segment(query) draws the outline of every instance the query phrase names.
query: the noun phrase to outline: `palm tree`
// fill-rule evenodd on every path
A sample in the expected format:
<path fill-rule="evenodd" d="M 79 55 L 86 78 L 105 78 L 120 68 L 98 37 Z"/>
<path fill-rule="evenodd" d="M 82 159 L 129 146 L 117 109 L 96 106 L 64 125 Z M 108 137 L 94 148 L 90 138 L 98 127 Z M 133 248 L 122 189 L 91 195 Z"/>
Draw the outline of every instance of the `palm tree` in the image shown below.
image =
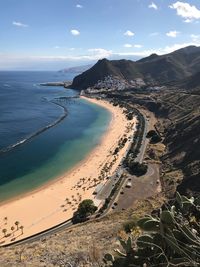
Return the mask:
<path fill-rule="evenodd" d="M 7 224 L 8 218 L 9 217 L 4 217 L 5 225 Z"/>
<path fill-rule="evenodd" d="M 7 230 L 8 229 L 3 229 L 2 231 L 4 235 L 5 238 Z"/>
<path fill-rule="evenodd" d="M 17 231 L 19 228 L 19 221 L 16 221 L 15 224 L 17 227 Z"/>
<path fill-rule="evenodd" d="M 15 228 L 13 225 L 11 228 L 12 233 L 13 231 L 13 235 L 14 237 L 14 232 Z"/>
<path fill-rule="evenodd" d="M 23 232 L 24 226 L 20 226 L 20 228 L 22 232 L 23 235 Z"/>

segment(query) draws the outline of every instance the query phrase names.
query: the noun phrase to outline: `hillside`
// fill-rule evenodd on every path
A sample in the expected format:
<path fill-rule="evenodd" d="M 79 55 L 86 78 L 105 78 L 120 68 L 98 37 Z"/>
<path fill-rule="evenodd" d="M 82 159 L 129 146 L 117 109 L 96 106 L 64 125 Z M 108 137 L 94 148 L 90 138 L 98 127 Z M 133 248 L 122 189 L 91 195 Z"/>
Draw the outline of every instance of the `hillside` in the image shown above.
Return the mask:
<path fill-rule="evenodd" d="M 59 72 L 64 73 L 74 73 L 79 74 L 91 68 L 93 66 L 90 64 L 87 65 L 79 66 L 68 68 L 64 68 L 66 69 L 59 70 Z"/>
<path fill-rule="evenodd" d="M 200 91 L 200 72 L 197 72 L 197 73 L 193 75 L 186 79 L 184 79 L 176 83 L 175 82 L 175 86 L 179 87 L 180 89 L 184 89 L 195 92 L 196 90 L 196 92 Z"/>
<path fill-rule="evenodd" d="M 200 84 L 194 75 L 195 79 L 189 78 L 187 82 L 188 90 L 183 90 L 171 87 L 171 88 L 164 90 L 143 90 L 136 91 L 128 90 L 123 93 L 119 92 L 114 92 L 110 93 L 105 97 L 115 98 L 126 103 L 134 104 L 145 107 L 156 115 L 158 120 L 157 127 L 163 138 L 163 142 L 166 146 L 165 154 L 162 156 L 163 184 L 168 196 L 173 196 L 177 186 L 180 192 L 186 194 L 199 194 L 200 190 L 200 122 Z M 196 87 L 192 87 L 193 84 Z"/>
<path fill-rule="evenodd" d="M 167 82 L 180 80 L 195 74 L 199 71 L 200 67 L 200 47 L 190 46 L 189 47 L 183 48 L 166 55 L 159 56 L 155 54 L 135 62 L 130 60 L 112 60 L 110 61 L 106 59 L 99 60 L 93 67 L 79 75 L 75 77 L 71 86 L 72 88 L 81 90 L 90 87 L 94 86 L 99 80 L 104 80 L 105 77 L 109 76 L 113 76 L 130 82 L 140 77 L 148 85 L 158 85 L 163 84 Z"/>
<path fill-rule="evenodd" d="M 163 90 L 152 92 L 145 91 L 137 93 L 132 91 L 122 92 L 114 92 L 106 96 L 113 99 L 117 99 L 121 102 L 133 104 L 137 105 L 137 107 L 142 106 L 155 113 L 158 119 L 157 127 L 162 135 L 166 149 L 165 153 L 162 157 L 162 181 L 165 194 L 172 197 L 178 183 L 178 190 L 183 193 L 199 194 L 200 190 L 200 183 L 199 179 L 200 175 L 200 139 L 200 127 L 199 123 L 200 117 L 200 97 L 190 92 L 177 91 L 172 88 L 168 90 L 164 91 Z M 134 204 L 134 208 L 107 216 L 94 222 L 89 222 L 82 225 L 78 225 L 74 228 L 46 237 L 41 240 L 28 244 L 21 245 L 13 248 L 1 250 L 1 258 L 0 265 L 5 266 L 67 266 L 70 264 L 74 267 L 89 266 L 95 267 L 100 265 L 102 257 L 105 253 L 120 248 L 116 238 L 117 234 L 124 237 L 123 225 L 131 219 L 145 214 L 160 207 L 163 200 L 161 196 Z"/>
<path fill-rule="evenodd" d="M 176 62 L 179 68 L 174 67 L 176 71 L 174 75 L 181 77 L 179 81 L 175 83 L 171 83 L 170 87 L 166 89 L 154 90 L 150 89 L 115 91 L 107 93 L 106 88 L 101 96 L 113 100 L 139 108 L 143 107 L 155 114 L 158 120 L 156 124 L 156 128 L 162 136 L 162 141 L 166 148 L 161 157 L 162 163 L 160 167 L 162 175 L 162 187 L 166 197 L 170 198 L 174 196 L 174 192 L 178 189 L 182 194 L 199 195 L 200 189 L 200 106 L 200 77 L 197 63 L 195 72 L 192 76 L 194 61 L 198 63 L 197 48 L 189 48 L 177 51 L 169 55 L 168 62 Z M 112 213 L 101 219 L 97 219 L 93 222 L 88 222 L 46 237 L 40 240 L 11 248 L 1 248 L 1 255 L 0 266 L 71 266 L 75 267 L 90 266 L 101 266 L 103 255 L 107 252 L 112 252 L 120 247 L 116 237 L 119 236 L 127 237 L 122 230 L 124 224 L 147 213 L 160 207 L 165 199 L 162 195 L 156 197 L 134 203 L 134 207 L 130 209 Z M 133 76 L 142 75 L 139 71 L 139 65 L 143 65 L 143 72 L 147 66 L 152 66 L 167 60 L 165 56 L 153 55 L 149 57 L 136 62 L 124 60 L 116 61 L 101 60 L 93 67 L 75 79 L 77 83 L 81 81 L 84 86 L 99 79 L 103 79 L 104 75 L 111 75 L 129 79 Z M 101 71 L 100 73 L 96 71 L 96 65 Z M 88 75 L 93 75 L 89 81 L 87 79 Z M 159 67 L 162 71 L 162 63 Z M 150 156 L 147 151 L 146 157 Z M 188 64 L 187 71 L 185 66 Z M 151 70 L 156 74 L 155 70 Z"/>
<path fill-rule="evenodd" d="M 19 267 L 23 266 L 40 267 L 83 267 L 97 267 L 102 266 L 102 258 L 108 251 L 112 253 L 114 248 L 118 249 L 120 247 L 116 237 L 119 236 L 125 235 L 123 224 L 128 222 L 135 217 L 140 217 L 154 209 L 160 207 L 163 202 L 163 198 L 161 196 L 158 201 L 156 196 L 155 199 L 140 201 L 134 204 L 134 207 L 126 211 L 110 214 L 103 218 L 91 222 L 87 222 L 69 229 L 62 230 L 61 232 L 44 237 L 40 240 L 8 248 L 1 248 L 1 253 L 0 266 L 5 267 Z"/>

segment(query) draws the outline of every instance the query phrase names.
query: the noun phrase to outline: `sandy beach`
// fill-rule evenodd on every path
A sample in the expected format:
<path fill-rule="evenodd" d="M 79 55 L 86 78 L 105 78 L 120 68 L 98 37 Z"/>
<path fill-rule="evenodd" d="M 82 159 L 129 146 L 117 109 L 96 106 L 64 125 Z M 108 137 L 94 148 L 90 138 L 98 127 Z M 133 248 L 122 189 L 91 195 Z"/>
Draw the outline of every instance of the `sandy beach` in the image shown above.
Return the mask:
<path fill-rule="evenodd" d="M 89 101 L 102 106 L 107 109 L 112 113 L 112 118 L 108 128 L 99 145 L 81 162 L 68 172 L 64 174 L 60 177 L 56 177 L 53 181 L 38 189 L 25 195 L 1 205 L 0 212 L 0 245 L 16 241 L 32 235 L 54 226 L 71 218 L 73 214 L 76 210 L 80 202 L 85 199 L 93 199 L 97 206 L 101 205 L 101 201 L 97 200 L 93 193 L 98 184 L 106 184 L 107 178 L 108 176 L 112 175 L 121 160 L 127 149 L 130 141 L 126 142 L 125 146 L 119 151 L 118 155 L 113 155 L 113 153 L 118 144 L 120 138 L 132 136 L 136 118 L 131 121 L 127 120 L 121 108 L 115 107 L 111 104 L 105 101 L 85 98 Z M 3 229 L 8 230 L 3 232 Z"/>

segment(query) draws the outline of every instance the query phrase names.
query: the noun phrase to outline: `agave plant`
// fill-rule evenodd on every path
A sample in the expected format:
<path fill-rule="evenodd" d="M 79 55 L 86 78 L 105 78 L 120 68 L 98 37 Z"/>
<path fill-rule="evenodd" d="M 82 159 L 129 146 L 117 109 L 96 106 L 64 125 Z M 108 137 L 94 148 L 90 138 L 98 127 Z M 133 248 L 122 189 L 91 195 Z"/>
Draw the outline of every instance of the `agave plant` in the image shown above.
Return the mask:
<path fill-rule="evenodd" d="M 112 264 L 109 266 L 163 266 L 200 266 L 200 198 L 195 199 L 182 196 L 178 193 L 176 193 L 176 197 L 174 205 L 169 206 L 161 208 L 157 216 L 146 216 L 138 221 L 138 225 L 144 233 L 135 240 L 131 235 L 127 241 L 119 240 L 123 248 L 123 251 L 116 251 L 118 255 L 116 258 L 109 254 L 105 255 L 104 260 L 106 264 Z"/>

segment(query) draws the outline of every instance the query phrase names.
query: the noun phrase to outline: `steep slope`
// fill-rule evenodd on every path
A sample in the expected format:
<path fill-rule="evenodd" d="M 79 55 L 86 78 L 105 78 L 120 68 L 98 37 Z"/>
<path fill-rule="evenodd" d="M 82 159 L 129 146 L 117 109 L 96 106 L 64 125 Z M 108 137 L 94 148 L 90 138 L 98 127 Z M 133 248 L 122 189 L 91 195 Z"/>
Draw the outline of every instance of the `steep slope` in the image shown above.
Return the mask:
<path fill-rule="evenodd" d="M 106 77 L 110 75 L 123 79 L 131 78 L 133 74 L 132 73 L 136 74 L 134 75 L 140 74 L 135 70 L 134 66 L 134 62 L 126 60 L 112 61 L 110 61 L 106 59 L 102 59 L 97 62 L 93 67 L 79 75 L 74 78 L 73 82 L 71 87 L 77 89 L 85 89 L 89 87 L 94 86 L 99 80 L 103 80 Z"/>
<path fill-rule="evenodd" d="M 119 78 L 123 79 L 129 82 L 138 78 L 142 78 L 148 85 L 159 85 L 167 82 L 180 80 L 195 74 L 199 71 L 200 67 L 200 47 L 191 46 L 184 48 L 180 49 L 172 53 L 160 56 L 153 54 L 151 56 L 147 57 L 135 62 L 130 60 L 114 60 L 110 61 L 106 59 L 100 60 L 90 69 L 75 77 L 71 87 L 77 89 L 85 89 L 94 86 L 99 80 L 103 80 L 107 76 L 115 76 Z"/>
<path fill-rule="evenodd" d="M 199 72 L 195 74 L 186 79 L 183 80 L 178 83 L 177 84 L 178 87 L 184 89 L 186 89 L 192 91 L 198 91 L 196 90 L 200 89 L 200 72 Z"/>
<path fill-rule="evenodd" d="M 148 96 L 147 93 L 136 95 L 133 93 L 131 98 L 130 94 L 127 99 L 143 106 L 145 106 L 153 112 L 154 112 L 159 120 L 158 128 L 161 132 L 164 139 L 164 143 L 167 148 L 166 152 L 162 159 L 163 166 L 167 174 L 163 179 L 164 183 L 170 192 L 172 189 L 172 194 L 176 188 L 176 172 L 181 170 L 182 174 L 178 177 L 179 183 L 178 190 L 184 194 L 188 193 L 199 194 L 200 190 L 200 114 L 200 89 L 194 92 L 191 87 L 189 91 L 174 90 L 170 88 L 169 90 L 150 93 Z"/>
<path fill-rule="evenodd" d="M 106 59 L 104 59 L 99 61 L 93 66 L 93 67 L 79 75 L 75 77 L 71 86 L 72 88 L 79 89 L 85 89 L 89 87 L 94 85 L 98 80 L 102 80 L 109 74 L 113 75 L 117 75 L 119 74 L 113 67 L 111 63 L 111 62 Z"/>
<path fill-rule="evenodd" d="M 179 80 L 189 76 L 199 71 L 200 67 L 199 62 L 200 64 L 200 47 L 192 46 L 187 47 L 183 48 L 168 54 L 160 56 L 154 54 L 137 62 L 141 65 L 143 71 L 147 76 L 148 72 L 155 80 L 162 82 L 166 82 L 175 80 Z"/>
<path fill-rule="evenodd" d="M 172 162 L 175 167 L 182 170 L 184 175 L 184 179 L 179 186 L 179 190 L 184 193 L 189 191 L 196 192 L 200 192 L 200 124 L 200 108 L 199 110 L 200 102 L 200 96 L 192 93 L 167 93 L 160 97 L 160 100 L 167 110 L 168 110 L 167 121 L 164 122 L 165 132 L 165 142 L 168 147 L 168 152 L 163 159 L 164 162 L 168 161 Z"/>

